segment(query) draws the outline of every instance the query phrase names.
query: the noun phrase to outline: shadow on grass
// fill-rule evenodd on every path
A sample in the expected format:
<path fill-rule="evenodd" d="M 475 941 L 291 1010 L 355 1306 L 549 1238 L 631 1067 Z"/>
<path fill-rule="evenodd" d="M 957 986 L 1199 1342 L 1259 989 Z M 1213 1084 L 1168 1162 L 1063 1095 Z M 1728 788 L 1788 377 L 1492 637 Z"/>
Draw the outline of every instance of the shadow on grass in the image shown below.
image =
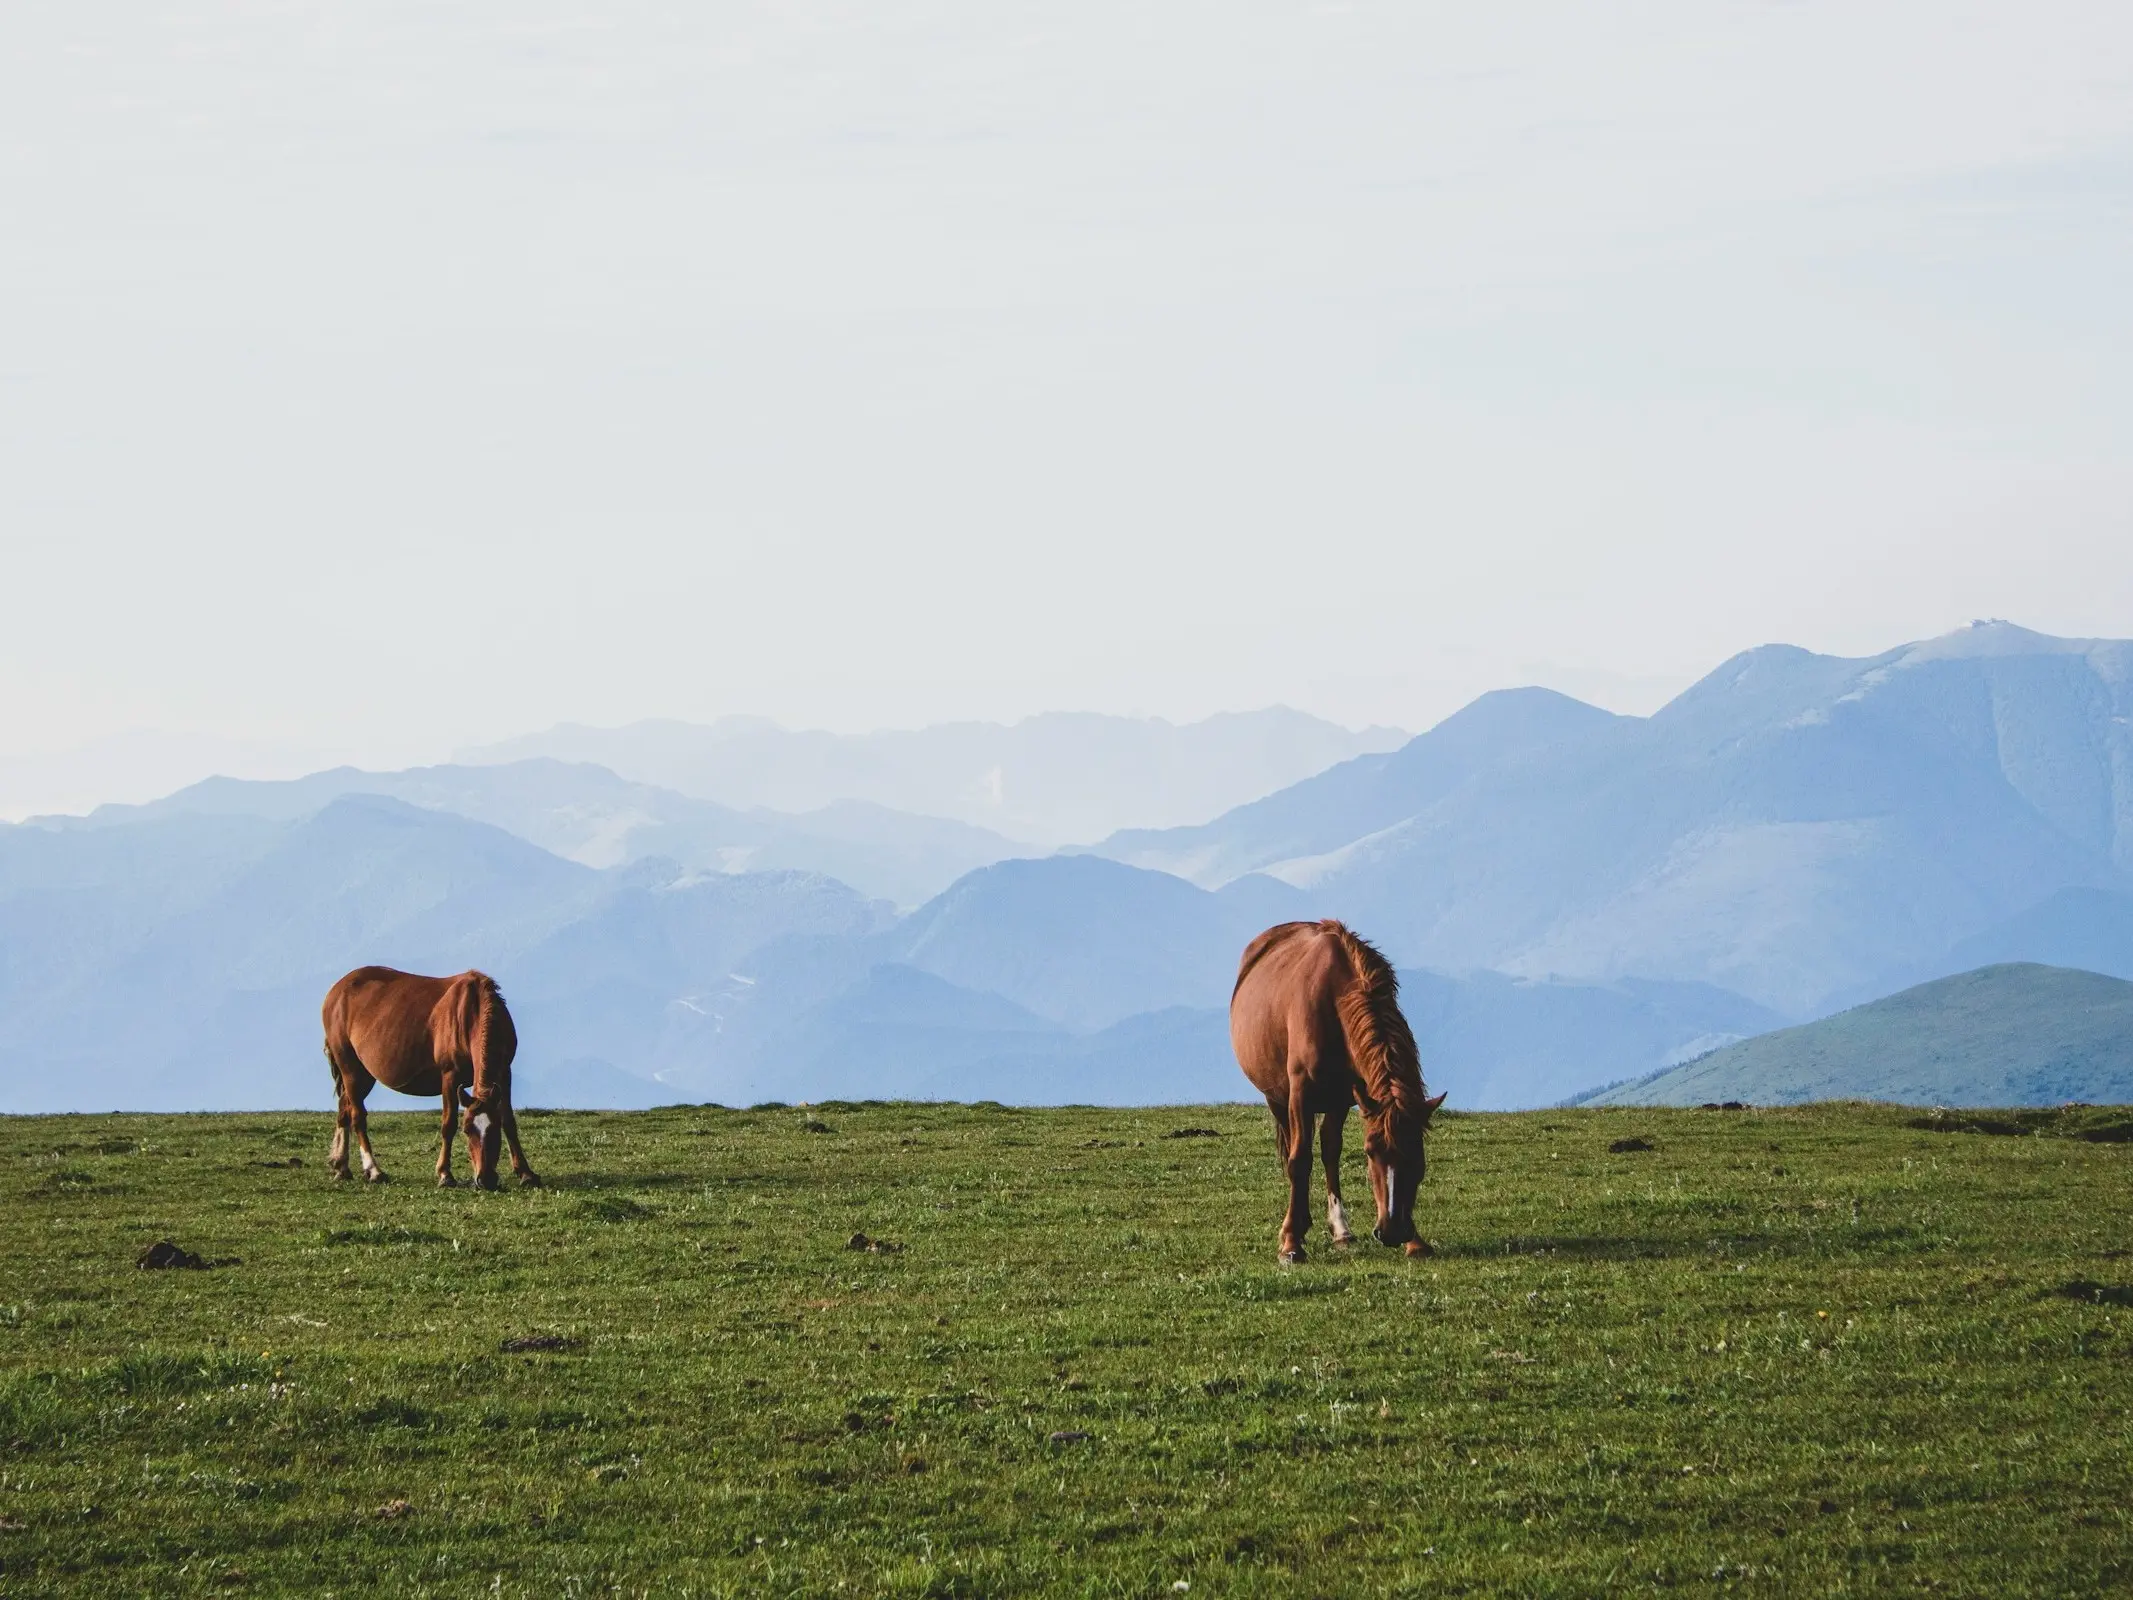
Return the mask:
<path fill-rule="evenodd" d="M 622 1223 L 646 1220 L 659 1215 L 656 1211 L 622 1195 L 610 1193 L 593 1193 L 581 1197 L 577 1203 L 578 1214 L 590 1220 L 609 1223 Z"/>
<path fill-rule="evenodd" d="M 1299 1268 L 1243 1269 L 1224 1273 L 1212 1280 L 1212 1286 L 1222 1293 L 1247 1302 L 1291 1301 L 1346 1293 L 1350 1286 L 1349 1274 L 1312 1272 L 1307 1265 Z"/>
<path fill-rule="evenodd" d="M 567 1172 L 559 1174 L 552 1171 L 542 1172 L 542 1187 L 549 1190 L 580 1193 L 640 1189 L 674 1189 L 698 1186 L 719 1180 L 706 1173 L 655 1172 L 643 1173 Z M 766 1184 L 782 1180 L 763 1179 Z"/>
<path fill-rule="evenodd" d="M 1937 1109 L 1927 1115 L 1906 1119 L 1904 1127 L 1921 1131 L 2008 1137 L 2036 1136 L 2070 1138 L 2093 1143 L 2133 1143 L 2133 1116 L 2124 1107 L 2099 1107 L 2071 1104 L 2062 1107 L 1973 1111 Z"/>
<path fill-rule="evenodd" d="M 325 1230 L 318 1235 L 318 1243 L 327 1247 L 366 1246 L 404 1246 L 446 1244 L 451 1242 L 447 1236 L 436 1232 L 395 1224 L 381 1222 L 357 1227 Z"/>
<path fill-rule="evenodd" d="M 1452 1259 L 1493 1259 L 1524 1256 L 1551 1256 L 1569 1260 L 1602 1261 L 1779 1258 L 1848 1254 L 1869 1255 L 1916 1255 L 1944 1248 L 1943 1239 L 1911 1227 L 1865 1229 L 1835 1226 L 1792 1234 L 1709 1235 L 1693 1238 L 1638 1237 L 1613 1235 L 1511 1235 L 1485 1240 L 1436 1242 L 1435 1256 Z"/>
<path fill-rule="evenodd" d="M 1437 1242 L 1435 1256 L 1452 1259 L 1486 1259 L 1522 1256 L 1557 1256 L 1579 1260 L 1677 1259 L 1690 1256 L 1708 1256 L 1739 1248 L 1750 1241 L 1677 1241 L 1609 1236 L 1513 1235 L 1491 1240 Z M 1752 1244 L 1760 1250 L 1767 1241 L 1755 1240 Z"/>

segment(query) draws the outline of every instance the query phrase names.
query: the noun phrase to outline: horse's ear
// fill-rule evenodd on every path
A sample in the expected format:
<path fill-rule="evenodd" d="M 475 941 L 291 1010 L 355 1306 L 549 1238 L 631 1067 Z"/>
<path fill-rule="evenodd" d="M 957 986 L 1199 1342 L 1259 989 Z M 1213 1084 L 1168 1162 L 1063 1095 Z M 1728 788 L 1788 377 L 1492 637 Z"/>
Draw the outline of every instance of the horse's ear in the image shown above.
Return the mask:
<path fill-rule="evenodd" d="M 1441 1107 L 1447 1097 L 1448 1092 L 1441 1092 L 1436 1096 L 1425 1099 L 1423 1106 L 1424 1117 L 1425 1121 Z"/>

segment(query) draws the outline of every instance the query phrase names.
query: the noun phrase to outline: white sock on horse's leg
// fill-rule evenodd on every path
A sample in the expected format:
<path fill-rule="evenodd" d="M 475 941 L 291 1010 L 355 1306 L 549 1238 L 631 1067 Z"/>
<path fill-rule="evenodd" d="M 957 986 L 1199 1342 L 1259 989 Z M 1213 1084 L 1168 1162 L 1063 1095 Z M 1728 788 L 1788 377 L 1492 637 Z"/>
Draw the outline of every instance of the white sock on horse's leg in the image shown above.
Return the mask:
<path fill-rule="evenodd" d="M 1337 1240 L 1348 1238 L 1351 1232 L 1344 1208 L 1339 1197 L 1329 1193 L 1327 1200 L 1327 1216 L 1328 1226 L 1332 1237 Z"/>

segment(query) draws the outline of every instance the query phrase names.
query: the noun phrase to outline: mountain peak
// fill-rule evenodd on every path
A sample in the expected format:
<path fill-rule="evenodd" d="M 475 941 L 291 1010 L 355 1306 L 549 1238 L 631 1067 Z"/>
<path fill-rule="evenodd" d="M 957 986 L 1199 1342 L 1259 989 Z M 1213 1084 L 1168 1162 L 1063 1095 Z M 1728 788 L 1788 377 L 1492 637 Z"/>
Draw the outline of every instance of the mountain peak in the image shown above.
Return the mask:
<path fill-rule="evenodd" d="M 1978 619 L 1960 629 L 1904 647 L 1899 653 L 1899 664 L 1908 665 L 1927 661 L 2044 655 L 2085 655 L 2109 640 L 2065 638 L 2039 633 L 2003 619 Z"/>
<path fill-rule="evenodd" d="M 1475 719 L 1487 719 L 1495 722 L 1541 720 L 1597 725 L 1617 719 L 1617 714 L 1545 686 L 1527 685 L 1484 692 L 1438 724 L 1438 728 Z"/>
<path fill-rule="evenodd" d="M 1767 644 L 1736 654 L 1678 696 L 1656 715 L 1670 721 L 1712 713 L 1731 721 L 1746 708 L 1760 707 L 1763 720 L 1782 720 L 1876 688 L 1897 671 L 1938 662 L 2050 656 L 2095 656 L 2100 652 L 2133 653 L 2133 644 L 2105 639 L 2063 638 L 2034 631 L 2003 619 L 1979 619 L 1953 631 L 1869 657 L 1826 655 L 1788 644 Z"/>

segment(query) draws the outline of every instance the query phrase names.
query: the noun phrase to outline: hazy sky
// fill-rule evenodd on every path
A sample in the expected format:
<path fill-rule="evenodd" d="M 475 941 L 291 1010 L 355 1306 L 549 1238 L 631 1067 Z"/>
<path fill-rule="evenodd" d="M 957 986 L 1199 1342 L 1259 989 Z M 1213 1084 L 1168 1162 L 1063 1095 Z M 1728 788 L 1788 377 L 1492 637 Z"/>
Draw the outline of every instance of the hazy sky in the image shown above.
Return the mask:
<path fill-rule="evenodd" d="M 1593 4 L 617 3 L 535 0 L 136 5 L 8 0 L 0 24 L 0 757 L 140 728 L 200 732 L 396 762 L 551 723 L 752 712 L 847 729 L 1078 707 L 1185 716 L 1283 701 L 1342 719 L 1423 726 L 1486 687 L 1536 680 L 1639 711 L 1739 648 L 1774 639 L 1860 654 L 1991 614 L 2056 632 L 2133 635 L 2133 8 L 2099 4 Z"/>

